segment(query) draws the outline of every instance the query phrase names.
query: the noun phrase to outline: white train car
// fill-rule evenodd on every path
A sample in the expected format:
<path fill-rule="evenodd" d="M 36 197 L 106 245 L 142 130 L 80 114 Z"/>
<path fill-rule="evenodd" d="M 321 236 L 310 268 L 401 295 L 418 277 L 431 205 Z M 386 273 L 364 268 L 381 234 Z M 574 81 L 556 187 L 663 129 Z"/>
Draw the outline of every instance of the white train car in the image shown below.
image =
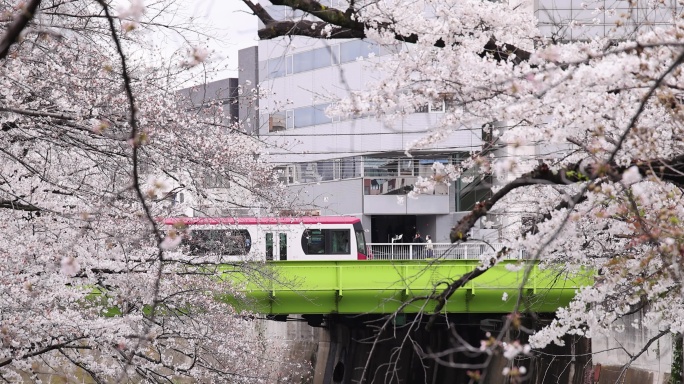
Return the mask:
<path fill-rule="evenodd" d="M 336 217 L 319 216 L 315 217 L 272 217 L 256 218 L 252 217 L 228 218 L 188 217 L 163 219 L 167 227 L 187 228 L 188 232 L 184 237 L 182 245 L 186 251 L 197 256 L 215 254 L 225 256 L 227 260 L 267 260 L 290 261 L 303 260 L 307 261 L 322 260 L 366 260 L 368 255 L 363 228 L 360 219 L 353 217 Z"/>

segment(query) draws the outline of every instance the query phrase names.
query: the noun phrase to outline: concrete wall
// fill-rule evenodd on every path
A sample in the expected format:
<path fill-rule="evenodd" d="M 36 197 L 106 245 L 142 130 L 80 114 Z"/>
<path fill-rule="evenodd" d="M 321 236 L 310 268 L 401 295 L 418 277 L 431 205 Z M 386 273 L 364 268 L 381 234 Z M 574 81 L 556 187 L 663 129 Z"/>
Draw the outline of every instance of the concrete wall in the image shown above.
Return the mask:
<path fill-rule="evenodd" d="M 406 195 L 363 195 L 364 211 L 365 214 L 399 214 L 403 215 L 408 214 L 415 215 L 438 214 L 445 214 L 449 212 L 449 196 L 442 196 L 422 195 L 415 199 L 411 198 Z"/>
<path fill-rule="evenodd" d="M 300 318 L 293 316 L 291 317 L 298 320 L 285 322 L 266 320 L 259 320 L 255 322 L 255 327 L 263 340 L 273 347 L 270 351 L 272 355 L 264 357 L 275 364 L 279 365 L 278 369 L 273 369 L 272 383 L 310 383 L 313 376 L 313 365 L 319 346 L 319 329 L 310 326 Z"/>
<path fill-rule="evenodd" d="M 252 96 L 256 95 L 251 91 L 257 88 L 259 76 L 258 57 L 258 46 L 246 48 L 238 51 L 238 65 L 239 69 L 238 78 L 238 84 L 242 90 L 240 97 L 238 117 L 247 133 L 258 133 L 259 121 L 257 112 L 259 105 L 259 99 Z"/>
<path fill-rule="evenodd" d="M 630 357 L 627 353 L 633 355 L 640 351 L 657 333 L 642 326 L 636 329 L 631 325 L 635 322 L 642 324 L 643 314 L 640 310 L 637 314 L 630 315 L 616 322 L 625 326 L 625 331 L 620 333 L 614 332 L 606 336 L 598 335 L 592 338 L 593 362 L 595 366 L 600 365 L 599 371 L 600 383 L 611 383 L 618 378 L 622 370 L 623 365 L 630 361 Z M 652 343 L 648 350 L 632 363 L 624 384 L 656 384 L 667 383 L 671 369 L 672 355 L 672 339 L 669 333 Z"/>
<path fill-rule="evenodd" d="M 353 215 L 360 216 L 363 212 L 363 180 L 360 178 L 352 179 L 329 181 L 323 181 L 318 183 L 302 184 L 293 184 L 288 186 L 288 191 L 293 199 L 295 206 L 307 209 L 313 209 L 320 210 L 320 215 Z"/>
<path fill-rule="evenodd" d="M 369 118 L 349 120 L 287 130 L 262 136 L 262 138 L 276 147 L 270 152 L 274 162 L 287 163 L 315 161 L 370 153 L 391 152 L 403 152 L 409 144 L 426 136 L 428 132 L 428 128 L 441 118 L 442 114 L 416 113 L 397 120 L 391 124 Z M 479 128 L 473 130 L 462 127 L 432 146 L 436 148 L 451 148 L 455 151 L 467 151 L 480 149 L 482 144 L 479 134 Z M 266 133 L 269 127 L 262 124 L 261 133 Z"/>

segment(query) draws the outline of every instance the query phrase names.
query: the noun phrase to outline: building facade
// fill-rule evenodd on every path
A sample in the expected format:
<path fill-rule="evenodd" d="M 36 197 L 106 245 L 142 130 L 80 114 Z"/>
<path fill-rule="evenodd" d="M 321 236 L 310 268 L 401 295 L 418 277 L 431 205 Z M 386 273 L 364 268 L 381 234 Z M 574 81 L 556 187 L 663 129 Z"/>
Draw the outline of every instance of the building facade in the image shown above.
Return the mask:
<path fill-rule="evenodd" d="M 418 177 L 428 177 L 433 174 L 432 163 L 456 164 L 471 153 L 482 149 L 482 129 L 480 125 L 455 127 L 445 140 L 422 149 L 407 151 L 412 143 L 424 137 L 451 106 L 446 98 L 440 105 L 430 105 L 390 122 L 366 115 L 354 117 L 330 117 L 329 106 L 353 91 L 362 89 L 379 76 L 375 63 L 392 57 L 393 50 L 403 49 L 401 45 L 394 47 L 379 46 L 364 40 L 323 40 L 298 37 L 259 41 L 258 52 L 258 82 L 262 95 L 259 101 L 259 136 L 271 145 L 269 159 L 278 166 L 279 177 L 296 198 L 301 211 L 323 215 L 353 215 L 362 219 L 369 242 L 386 243 L 401 235 L 404 241 L 410 241 L 416 232 L 431 236 L 435 242 L 447 242 L 449 230 L 474 203 L 486 196 L 488 189 L 481 183 L 466 184 L 460 181 L 435 188 L 434 192 L 413 198 L 408 195 Z M 274 16 L 299 16 L 283 7 L 267 6 Z"/>

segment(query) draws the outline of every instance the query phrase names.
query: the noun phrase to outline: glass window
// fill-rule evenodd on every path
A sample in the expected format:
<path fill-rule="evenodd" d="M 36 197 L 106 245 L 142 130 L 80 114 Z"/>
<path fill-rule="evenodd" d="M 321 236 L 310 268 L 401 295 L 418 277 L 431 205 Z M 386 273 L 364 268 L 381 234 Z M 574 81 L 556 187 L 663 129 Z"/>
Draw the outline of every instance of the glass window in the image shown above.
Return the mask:
<path fill-rule="evenodd" d="M 336 159 L 333 164 L 333 177 L 336 181 L 337 180 L 341 178 L 340 165 L 340 160 L 338 159 Z"/>
<path fill-rule="evenodd" d="M 311 70 L 330 66 L 332 63 L 331 55 L 332 51 L 330 47 L 322 47 L 314 50 L 303 52 L 293 55 L 292 60 L 292 73 L 298 73 Z"/>
<path fill-rule="evenodd" d="M 290 129 L 293 128 L 294 128 L 294 114 L 293 110 L 290 110 L 286 111 L 286 128 Z"/>
<path fill-rule="evenodd" d="M 413 160 L 411 159 L 400 159 L 399 162 L 399 171 L 400 175 L 409 176 L 413 175 Z"/>
<path fill-rule="evenodd" d="M 313 107 L 314 111 L 314 124 L 318 125 L 319 124 L 326 124 L 332 122 L 332 119 L 327 116 L 325 112 L 329 105 L 330 104 L 321 104 Z"/>
<path fill-rule="evenodd" d="M 210 254 L 223 255 L 245 255 L 251 250 L 251 238 L 248 230 L 192 230 L 190 236 L 184 239 L 183 243 L 187 248 L 190 254 L 195 255 L 206 255 Z"/>
<path fill-rule="evenodd" d="M 287 260 L 287 237 L 286 233 L 280 233 L 279 236 L 279 244 L 280 256 L 280 260 L 283 261 Z"/>
<path fill-rule="evenodd" d="M 367 58 L 371 55 L 379 55 L 379 46 L 360 40 L 352 41 L 340 44 L 340 62 L 343 63 L 354 61 L 360 58 Z"/>
<path fill-rule="evenodd" d="M 286 56 L 286 74 L 288 74 L 289 75 L 294 73 L 293 70 L 293 55 L 290 55 Z"/>
<path fill-rule="evenodd" d="M 230 176 L 226 173 L 205 173 L 202 178 L 203 180 L 203 186 L 206 188 L 230 188 Z"/>
<path fill-rule="evenodd" d="M 324 229 L 322 230 L 310 229 L 305 231 L 302 237 L 302 247 L 305 254 L 351 254 L 350 243 L 350 235 L 351 231 L 347 229 L 340 230 L 332 229 Z"/>
<path fill-rule="evenodd" d="M 437 100 L 430 103 L 429 104 L 429 112 L 432 113 L 444 113 L 445 111 L 445 102 L 442 98 L 442 100 Z"/>
<path fill-rule="evenodd" d="M 332 57 L 331 59 L 332 50 L 328 47 L 324 47 L 311 51 L 313 54 L 313 65 L 314 69 L 322 68 L 325 67 L 329 67 L 332 63 Z"/>
<path fill-rule="evenodd" d="M 432 168 L 434 163 L 448 164 L 448 159 L 420 159 L 418 169 L 418 176 L 424 177 L 428 177 L 433 176 L 434 172 Z"/>
<path fill-rule="evenodd" d="M 344 179 L 359 177 L 361 176 L 360 171 L 360 162 L 358 157 L 351 157 L 349 158 L 345 158 L 340 160 L 340 168 L 341 178 Z"/>
<path fill-rule="evenodd" d="M 259 75 L 259 82 L 263 81 L 268 78 L 268 62 L 269 61 L 265 60 L 263 61 L 259 61 L 259 69 L 258 67 Z"/>
<path fill-rule="evenodd" d="M 302 236 L 302 247 L 305 254 L 321 254 L 325 253 L 325 238 L 323 230 L 306 230 Z"/>
<path fill-rule="evenodd" d="M 308 51 L 293 55 L 293 73 L 297 73 L 306 71 L 314 69 L 313 62 L 313 55 L 312 51 Z"/>
<path fill-rule="evenodd" d="M 335 179 L 334 170 L 335 161 L 318 161 L 317 164 L 317 169 L 322 181 L 332 180 Z"/>
<path fill-rule="evenodd" d="M 314 125 L 315 117 L 315 111 L 314 107 L 305 107 L 303 108 L 298 108 L 294 110 L 294 127 L 297 128 L 305 127 L 309 126 Z"/>
<path fill-rule="evenodd" d="M 275 78 L 284 76 L 286 73 L 286 62 L 284 57 L 277 57 L 268 61 L 268 71 L 267 78 Z"/>
<path fill-rule="evenodd" d="M 366 248 L 364 232 L 361 230 L 355 230 L 355 234 L 357 245 L 357 252 L 366 255 Z"/>
<path fill-rule="evenodd" d="M 266 260 L 273 260 L 273 233 L 266 233 L 265 235 L 266 255 Z"/>
<path fill-rule="evenodd" d="M 309 107 L 298 108 L 294 110 L 294 127 L 297 128 L 305 127 L 315 125 L 331 123 L 333 120 L 326 115 L 325 111 L 329 104 L 320 105 Z"/>
<path fill-rule="evenodd" d="M 331 243 L 331 254 L 350 254 L 350 230 L 328 230 Z"/>
<path fill-rule="evenodd" d="M 334 44 L 336 45 L 332 45 L 330 48 L 332 52 L 332 57 L 331 57 L 333 65 L 340 64 L 340 45 L 338 44 Z"/>
<path fill-rule="evenodd" d="M 288 15 L 288 10 L 289 12 L 290 8 L 286 6 L 267 5 L 263 7 L 267 10 L 267 11 L 275 20 L 279 20 L 286 19 Z"/>

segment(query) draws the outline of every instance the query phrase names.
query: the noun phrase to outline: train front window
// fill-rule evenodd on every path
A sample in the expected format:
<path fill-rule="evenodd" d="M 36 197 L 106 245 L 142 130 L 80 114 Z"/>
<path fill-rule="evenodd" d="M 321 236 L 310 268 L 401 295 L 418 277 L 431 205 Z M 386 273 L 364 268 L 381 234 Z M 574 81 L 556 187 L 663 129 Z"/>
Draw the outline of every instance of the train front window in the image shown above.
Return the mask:
<path fill-rule="evenodd" d="M 357 246 L 357 252 L 366 255 L 367 251 L 366 252 L 366 247 L 365 238 L 363 230 L 355 230 L 355 234 Z"/>
<path fill-rule="evenodd" d="M 188 252 L 192 255 L 200 256 L 213 254 L 218 255 L 246 255 L 251 250 L 251 236 L 247 230 L 192 230 L 189 236 L 183 240 L 183 244 L 187 247 Z"/>
<path fill-rule="evenodd" d="M 301 243 L 304 253 L 308 255 L 317 254 L 351 254 L 350 247 L 350 230 L 346 229 L 329 229 L 317 230 L 311 229 L 304 232 Z"/>
<path fill-rule="evenodd" d="M 331 254 L 350 254 L 350 230 L 328 230 L 331 241 Z"/>
<path fill-rule="evenodd" d="M 321 254 L 325 253 L 325 236 L 323 230 L 305 230 L 302 236 L 302 247 L 305 254 Z"/>

